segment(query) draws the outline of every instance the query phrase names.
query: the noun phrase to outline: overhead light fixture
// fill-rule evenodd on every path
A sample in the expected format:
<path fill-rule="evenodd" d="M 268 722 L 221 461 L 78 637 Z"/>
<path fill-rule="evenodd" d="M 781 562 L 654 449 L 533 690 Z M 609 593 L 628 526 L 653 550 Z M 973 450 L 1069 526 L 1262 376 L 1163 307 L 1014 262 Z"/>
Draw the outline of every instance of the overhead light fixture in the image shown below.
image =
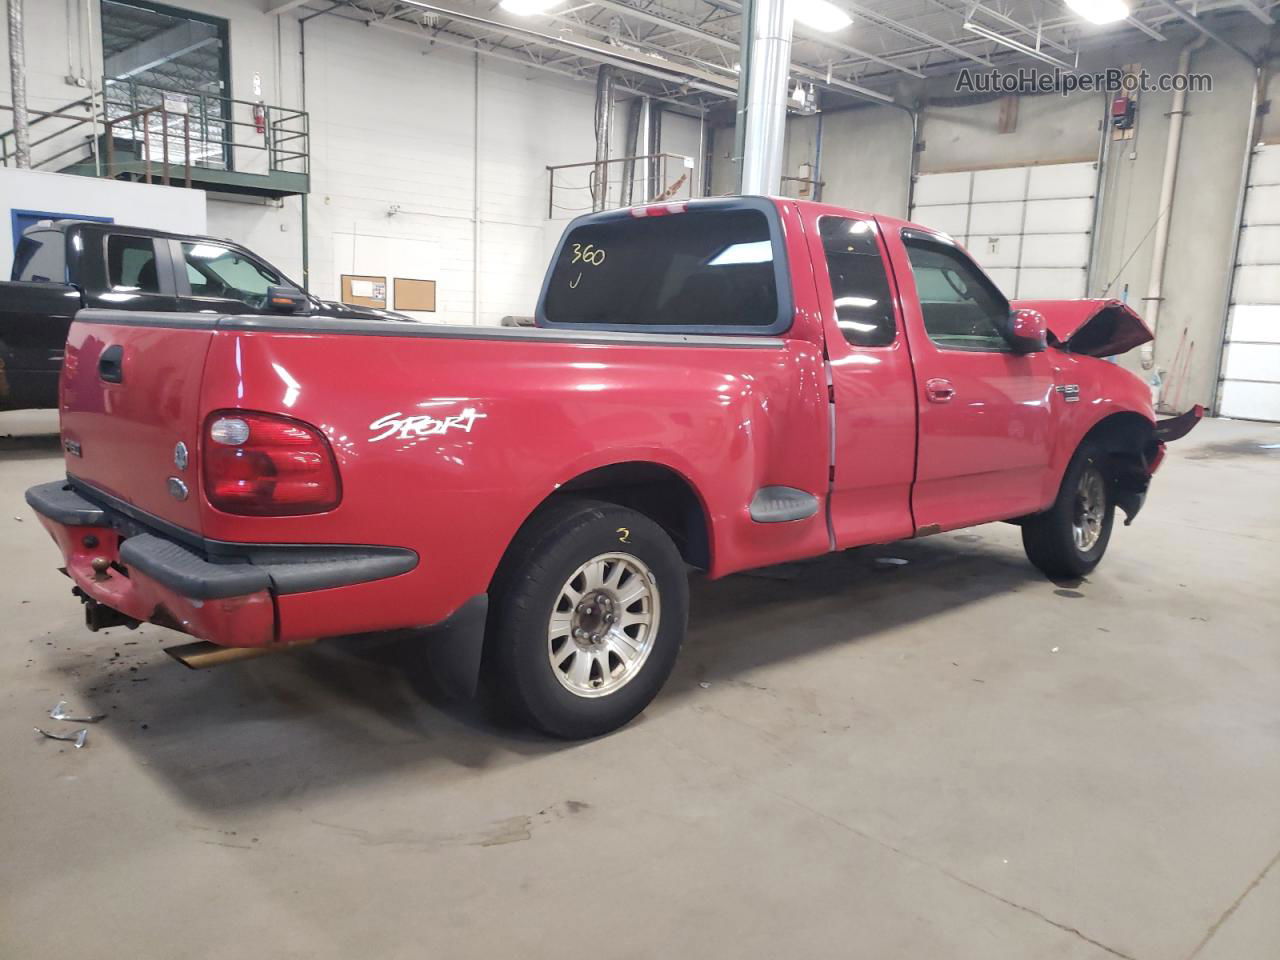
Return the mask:
<path fill-rule="evenodd" d="M 1035 59 L 1066 70 L 1072 70 L 1076 69 L 1077 64 L 1070 63 L 1046 53 L 1042 50 L 997 32 L 983 25 L 967 20 L 963 25 L 964 29 L 1006 47 L 1017 51 Z"/>
<path fill-rule="evenodd" d="M 828 0 L 793 0 L 792 4 L 794 20 L 812 29 L 822 32 L 837 32 L 852 25 L 852 18 L 844 11 Z"/>
<path fill-rule="evenodd" d="M 530 16 L 548 13 L 563 0 L 503 0 L 500 4 L 501 8 L 513 14 L 521 16 Z"/>
<path fill-rule="evenodd" d="M 1127 19 L 1132 13 L 1128 0 L 1066 0 L 1066 6 L 1075 13 L 1084 19 L 1094 24 L 1103 25 L 1117 22 Z"/>

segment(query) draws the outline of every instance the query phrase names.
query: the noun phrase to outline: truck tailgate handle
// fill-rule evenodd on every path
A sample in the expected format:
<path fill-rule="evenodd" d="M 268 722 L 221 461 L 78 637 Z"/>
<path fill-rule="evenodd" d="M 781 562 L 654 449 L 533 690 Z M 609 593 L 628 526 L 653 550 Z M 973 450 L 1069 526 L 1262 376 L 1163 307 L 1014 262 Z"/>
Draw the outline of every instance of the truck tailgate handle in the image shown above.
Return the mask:
<path fill-rule="evenodd" d="M 98 368 L 100 379 L 105 382 L 116 383 L 123 383 L 123 347 L 117 344 L 105 348 L 99 358 Z"/>

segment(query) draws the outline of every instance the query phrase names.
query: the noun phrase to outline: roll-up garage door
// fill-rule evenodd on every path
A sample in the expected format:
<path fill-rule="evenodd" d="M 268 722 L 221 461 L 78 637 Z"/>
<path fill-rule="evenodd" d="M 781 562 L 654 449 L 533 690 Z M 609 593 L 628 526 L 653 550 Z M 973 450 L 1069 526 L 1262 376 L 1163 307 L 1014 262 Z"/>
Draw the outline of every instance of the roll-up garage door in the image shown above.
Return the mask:
<path fill-rule="evenodd" d="M 1280 143 L 1260 146 L 1252 162 L 1234 276 L 1222 370 L 1221 396 L 1218 412 L 1221 416 L 1280 422 Z"/>
<path fill-rule="evenodd" d="M 980 170 L 922 175 L 917 179 L 911 220 L 947 233 L 963 244 L 1009 298 L 1072 298 L 1085 296 L 1097 173 L 1094 163 L 1084 162 Z"/>

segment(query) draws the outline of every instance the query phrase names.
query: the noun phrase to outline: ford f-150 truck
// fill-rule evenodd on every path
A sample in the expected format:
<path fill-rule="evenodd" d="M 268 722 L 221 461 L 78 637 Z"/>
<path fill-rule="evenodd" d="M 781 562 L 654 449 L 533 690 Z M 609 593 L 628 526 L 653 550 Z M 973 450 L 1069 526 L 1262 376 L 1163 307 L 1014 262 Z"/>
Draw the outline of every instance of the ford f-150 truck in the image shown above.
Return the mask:
<path fill-rule="evenodd" d="M 275 650 L 325 637 L 436 626 L 423 642 L 457 687 L 485 681 L 527 722 L 562 738 L 598 735 L 630 720 L 654 697 L 669 674 L 686 629 L 689 567 L 712 576 L 1002 519 L 1019 522 L 1029 560 L 1053 578 L 1089 573 L 1108 547 L 1116 507 L 1134 517 L 1168 441 L 1192 428 L 1201 410 L 1157 423 L 1146 384 L 1103 358 L 1147 342 L 1151 332 L 1118 300 L 1011 303 L 949 237 L 909 223 L 814 203 L 746 196 L 590 214 L 569 225 L 546 275 L 533 329 L 424 326 L 287 317 L 83 310 L 72 324 L 60 392 L 66 477 L 28 490 L 28 500 L 58 544 L 91 624 L 153 622 L 202 638 L 208 656 Z"/>
<path fill-rule="evenodd" d="M 275 268 L 234 242 L 95 221 L 61 220 L 42 222 L 27 228 L 18 242 L 9 282 L 0 284 L 0 410 L 56 407 L 57 385 L 68 328 L 75 313 L 85 307 L 100 307 L 124 310 L 235 313 L 301 313 L 337 319 L 388 319 L 409 321 L 404 315 L 319 300 L 307 295 Z"/>

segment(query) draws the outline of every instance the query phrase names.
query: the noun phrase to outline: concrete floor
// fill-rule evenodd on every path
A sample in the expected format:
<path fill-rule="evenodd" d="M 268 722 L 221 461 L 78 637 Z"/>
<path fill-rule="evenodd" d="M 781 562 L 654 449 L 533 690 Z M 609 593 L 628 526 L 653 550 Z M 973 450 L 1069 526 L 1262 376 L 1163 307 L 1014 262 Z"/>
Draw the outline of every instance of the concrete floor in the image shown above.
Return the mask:
<path fill-rule="evenodd" d="M 0 668 L 0 956 L 126 958 L 679 958 L 835 957 L 1275 960 L 1280 950 L 1280 455 L 1280 426 L 1210 421 L 1175 448 L 1136 527 L 1117 530 L 1108 560 L 1086 583 L 1055 586 L 1026 565 L 1014 527 L 998 525 L 695 585 L 691 636 L 668 689 L 637 723 L 606 739 L 572 746 L 492 728 L 475 708 L 429 704 L 391 655 L 318 650 L 193 674 L 159 652 L 176 637 L 157 627 L 88 635 L 48 539 L 20 498 L 25 487 L 61 472 L 53 441 L 0 441 L 0 603 L 4 626 Z M 33 734 L 57 699 L 107 715 L 80 751 Z M 878 568 L 875 556 L 907 558 L 906 566 Z"/>

